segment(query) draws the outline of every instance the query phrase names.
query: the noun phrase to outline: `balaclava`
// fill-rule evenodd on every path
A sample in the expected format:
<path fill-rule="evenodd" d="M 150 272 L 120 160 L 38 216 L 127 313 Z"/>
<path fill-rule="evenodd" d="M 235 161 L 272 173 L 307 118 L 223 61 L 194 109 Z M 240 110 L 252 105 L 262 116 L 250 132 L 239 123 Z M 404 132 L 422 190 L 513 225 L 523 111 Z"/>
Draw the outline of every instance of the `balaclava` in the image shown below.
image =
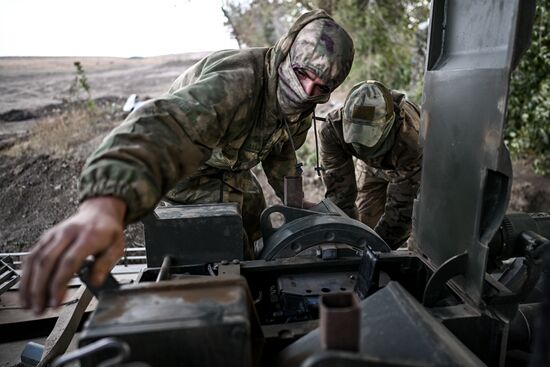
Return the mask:
<path fill-rule="evenodd" d="M 354 54 L 353 41 L 345 30 L 330 18 L 322 18 L 313 20 L 304 26 L 296 36 L 288 54 L 278 68 L 278 76 L 277 97 L 282 113 L 292 122 L 298 120 L 302 113 L 312 110 L 316 104 L 328 102 L 330 93 L 342 83 L 350 70 Z M 311 97 L 307 95 L 295 73 L 294 69 L 305 69 L 311 71 L 323 81 L 331 91 L 318 96 Z"/>

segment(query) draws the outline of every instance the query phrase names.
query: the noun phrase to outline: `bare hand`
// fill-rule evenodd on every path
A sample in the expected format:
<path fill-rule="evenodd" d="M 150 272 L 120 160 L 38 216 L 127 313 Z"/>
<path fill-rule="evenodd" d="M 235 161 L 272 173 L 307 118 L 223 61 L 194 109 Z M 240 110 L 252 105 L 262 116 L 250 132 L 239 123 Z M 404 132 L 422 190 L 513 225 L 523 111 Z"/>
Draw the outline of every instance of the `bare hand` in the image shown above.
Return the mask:
<path fill-rule="evenodd" d="M 97 197 L 86 200 L 81 204 L 77 213 L 44 233 L 40 238 L 29 255 L 25 258 L 20 286 L 20 300 L 25 308 L 32 308 L 36 314 L 42 313 L 47 306 L 56 306 L 60 305 L 65 294 L 67 283 L 75 273 L 79 270 L 87 256 L 95 254 L 96 260 L 91 272 L 92 283 L 99 286 L 112 268 L 123 254 L 124 248 L 124 238 L 123 234 L 126 205 L 122 200 L 112 197 Z"/>

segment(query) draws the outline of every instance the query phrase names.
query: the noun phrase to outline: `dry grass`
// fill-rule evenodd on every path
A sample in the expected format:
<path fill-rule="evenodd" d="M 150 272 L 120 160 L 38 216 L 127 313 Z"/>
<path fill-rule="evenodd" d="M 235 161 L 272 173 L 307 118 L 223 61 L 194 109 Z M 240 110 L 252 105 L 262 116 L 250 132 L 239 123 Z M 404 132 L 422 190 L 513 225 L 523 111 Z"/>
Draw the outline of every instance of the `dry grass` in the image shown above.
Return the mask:
<path fill-rule="evenodd" d="M 44 154 L 59 158 L 79 156 L 84 157 L 88 155 L 99 142 L 103 136 L 115 126 L 120 120 L 112 106 L 101 106 L 91 110 L 84 104 L 66 108 L 59 113 L 39 118 L 35 124 L 29 128 L 27 137 L 17 144 L 5 150 L 5 154 L 12 156 L 17 156 L 37 154 Z"/>
<path fill-rule="evenodd" d="M 33 127 L 29 131 L 30 135 L 26 141 L 10 149 L 10 153 L 16 153 L 25 154 L 29 151 L 38 152 L 45 154 L 58 156 L 65 155 L 75 143 L 75 139 L 81 142 L 81 138 L 90 137 L 90 135 L 87 131 L 93 122 L 93 116 L 85 110 L 74 110 L 65 112 L 58 116 L 51 116 L 43 118 Z"/>

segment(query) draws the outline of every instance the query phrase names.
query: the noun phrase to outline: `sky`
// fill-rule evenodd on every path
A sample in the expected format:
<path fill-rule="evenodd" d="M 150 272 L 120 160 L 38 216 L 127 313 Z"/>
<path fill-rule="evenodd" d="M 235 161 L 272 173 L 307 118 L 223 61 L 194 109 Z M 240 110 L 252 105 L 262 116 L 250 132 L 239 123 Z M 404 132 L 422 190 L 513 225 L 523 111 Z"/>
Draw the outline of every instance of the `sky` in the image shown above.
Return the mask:
<path fill-rule="evenodd" d="M 237 42 L 230 37 L 229 29 L 223 25 L 225 18 L 221 10 L 222 0 L 0 0 L 0 56 L 91 56 L 142 57 L 233 48 L 238 48 Z"/>

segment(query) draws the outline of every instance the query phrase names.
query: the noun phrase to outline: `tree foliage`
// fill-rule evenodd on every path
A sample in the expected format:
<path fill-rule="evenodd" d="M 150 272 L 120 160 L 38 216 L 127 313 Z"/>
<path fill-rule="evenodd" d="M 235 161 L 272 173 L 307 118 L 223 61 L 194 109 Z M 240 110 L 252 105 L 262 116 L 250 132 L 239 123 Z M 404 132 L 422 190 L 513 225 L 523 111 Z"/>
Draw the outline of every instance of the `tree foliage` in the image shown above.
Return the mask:
<path fill-rule="evenodd" d="M 237 0 L 224 0 L 222 3 L 222 10 L 226 18 L 226 25 L 230 27 L 232 35 L 237 41 L 240 47 L 268 47 L 274 45 L 277 40 L 288 31 L 294 20 L 304 9 L 299 6 L 297 7 L 294 1 L 288 0 L 256 0 L 245 2 Z"/>
<path fill-rule="evenodd" d="M 428 19 L 429 9 L 427 1 L 409 0 L 346 0 L 338 2 L 338 6 L 332 8 L 332 16 L 346 28 L 354 40 L 356 51 L 356 55 L 347 86 L 366 79 L 375 79 L 383 82 L 391 88 L 409 91 L 414 99 L 419 99 L 422 85 L 418 82 L 422 80 L 424 65 L 425 32 L 427 28 L 421 29 L 421 24 Z M 422 47 L 417 47 L 419 41 Z"/>
<path fill-rule="evenodd" d="M 318 8 L 325 10 L 347 30 L 354 39 L 356 54 L 352 70 L 343 86 L 344 91 L 361 80 L 373 79 L 381 81 L 391 88 L 407 91 L 410 99 L 421 102 L 429 13 L 429 0 L 312 0 L 308 1 L 292 0 L 224 0 L 222 6 L 235 37 L 241 46 L 271 46 L 283 35 L 297 16 L 306 11 Z M 537 0 L 537 10 L 532 37 L 532 44 L 512 76 L 508 109 L 508 122 L 506 130 L 506 141 L 515 157 L 534 157 L 534 166 L 538 173 L 550 173 L 550 34 L 549 30 L 550 24 L 550 0 Z"/>
<path fill-rule="evenodd" d="M 548 31 L 550 27 L 550 0 L 537 1 L 536 16 L 533 29 L 531 45 L 521 60 L 517 68 L 512 75 L 508 107 L 508 123 L 506 131 L 508 145 L 513 155 L 517 158 L 534 158 L 533 164 L 536 172 L 543 174 L 550 173 L 550 35 Z"/>
<path fill-rule="evenodd" d="M 355 62 L 344 88 L 348 88 L 357 82 L 367 79 L 374 79 L 382 81 L 393 88 L 411 91 L 414 99 L 419 99 L 422 86 L 421 82 L 424 64 L 425 29 L 419 30 L 421 23 L 427 22 L 429 11 L 428 0 L 314 0 L 310 1 L 288 0 L 253 0 L 246 2 L 235 0 L 225 0 L 222 7 L 227 19 L 226 24 L 231 27 L 233 35 L 241 46 L 271 46 L 284 34 L 297 16 L 306 11 L 319 8 L 325 10 L 347 30 L 354 40 L 356 51 Z"/>

